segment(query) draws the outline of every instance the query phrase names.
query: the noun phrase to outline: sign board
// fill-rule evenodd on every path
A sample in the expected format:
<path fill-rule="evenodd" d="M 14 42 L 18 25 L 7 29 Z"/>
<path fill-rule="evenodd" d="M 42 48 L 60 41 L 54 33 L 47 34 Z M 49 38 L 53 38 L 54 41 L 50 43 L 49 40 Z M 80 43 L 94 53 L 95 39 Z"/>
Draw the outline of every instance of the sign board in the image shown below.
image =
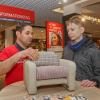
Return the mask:
<path fill-rule="evenodd" d="M 18 8 L 11 6 L 4 5 L 0 5 L 0 18 L 14 19 L 18 20 L 31 21 L 33 24 L 35 15 L 34 11 L 28 10 L 26 9 Z"/>
<path fill-rule="evenodd" d="M 64 46 L 64 37 L 63 28 L 63 24 L 55 22 L 47 22 L 46 26 L 46 30 L 47 42 L 46 40 L 47 44 L 47 48 L 60 48 L 58 47 L 63 48 Z"/>

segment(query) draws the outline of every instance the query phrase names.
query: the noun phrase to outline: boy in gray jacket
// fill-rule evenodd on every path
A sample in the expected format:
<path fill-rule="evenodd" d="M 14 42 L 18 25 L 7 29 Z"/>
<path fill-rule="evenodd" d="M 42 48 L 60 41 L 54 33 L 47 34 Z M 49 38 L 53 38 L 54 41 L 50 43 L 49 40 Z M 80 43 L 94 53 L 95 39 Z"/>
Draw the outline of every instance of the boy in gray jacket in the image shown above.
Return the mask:
<path fill-rule="evenodd" d="M 70 60 L 75 61 L 77 67 L 76 70 L 76 80 L 81 81 L 81 86 L 86 87 L 100 87 L 100 51 L 97 47 L 95 43 L 89 38 L 85 36 L 83 36 L 83 34 L 85 30 L 84 25 L 81 20 L 81 16 L 77 15 L 78 16 L 75 16 L 71 18 L 66 22 L 68 34 L 68 36 L 70 40 L 67 45 L 66 45 L 64 49 L 63 58 L 66 59 Z"/>

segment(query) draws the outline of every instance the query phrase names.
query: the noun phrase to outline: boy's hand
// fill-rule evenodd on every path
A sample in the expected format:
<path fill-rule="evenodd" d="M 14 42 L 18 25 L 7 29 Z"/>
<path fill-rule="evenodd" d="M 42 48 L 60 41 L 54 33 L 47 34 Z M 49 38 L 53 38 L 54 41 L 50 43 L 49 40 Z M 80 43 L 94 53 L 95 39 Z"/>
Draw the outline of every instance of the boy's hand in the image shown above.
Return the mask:
<path fill-rule="evenodd" d="M 88 80 L 85 80 L 81 81 L 81 86 L 84 87 L 95 87 L 96 86 L 96 82 Z"/>

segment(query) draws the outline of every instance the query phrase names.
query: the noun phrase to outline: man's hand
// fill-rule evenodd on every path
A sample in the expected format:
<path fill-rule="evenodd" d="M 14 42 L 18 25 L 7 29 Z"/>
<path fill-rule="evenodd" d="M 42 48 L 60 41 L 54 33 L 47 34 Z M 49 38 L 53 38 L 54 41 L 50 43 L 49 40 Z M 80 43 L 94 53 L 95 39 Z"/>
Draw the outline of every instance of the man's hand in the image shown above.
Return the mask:
<path fill-rule="evenodd" d="M 38 49 L 35 49 L 29 48 L 20 52 L 21 58 L 24 59 L 37 60 L 39 56 Z"/>
<path fill-rule="evenodd" d="M 85 80 L 81 81 L 81 86 L 84 87 L 95 87 L 96 86 L 96 82 L 88 80 Z"/>

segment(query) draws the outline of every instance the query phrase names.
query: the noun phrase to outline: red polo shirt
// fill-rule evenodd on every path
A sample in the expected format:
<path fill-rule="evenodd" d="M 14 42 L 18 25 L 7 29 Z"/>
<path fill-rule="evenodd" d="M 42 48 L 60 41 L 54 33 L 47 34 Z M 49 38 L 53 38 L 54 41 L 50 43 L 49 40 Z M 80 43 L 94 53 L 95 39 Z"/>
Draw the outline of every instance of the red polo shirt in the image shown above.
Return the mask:
<path fill-rule="evenodd" d="M 15 82 L 23 80 L 23 61 L 21 60 L 19 60 L 10 71 L 6 74 L 5 83 L 7 85 L 8 85 Z M 19 52 L 21 50 L 17 47 L 19 46 L 13 45 L 12 46 L 5 48 L 4 49 L 0 54 L 0 61 L 3 61 L 7 59 L 13 55 Z M 6 62 L 5 65 L 6 67 Z M 18 44 L 17 43 L 17 45 L 18 45 Z"/>

